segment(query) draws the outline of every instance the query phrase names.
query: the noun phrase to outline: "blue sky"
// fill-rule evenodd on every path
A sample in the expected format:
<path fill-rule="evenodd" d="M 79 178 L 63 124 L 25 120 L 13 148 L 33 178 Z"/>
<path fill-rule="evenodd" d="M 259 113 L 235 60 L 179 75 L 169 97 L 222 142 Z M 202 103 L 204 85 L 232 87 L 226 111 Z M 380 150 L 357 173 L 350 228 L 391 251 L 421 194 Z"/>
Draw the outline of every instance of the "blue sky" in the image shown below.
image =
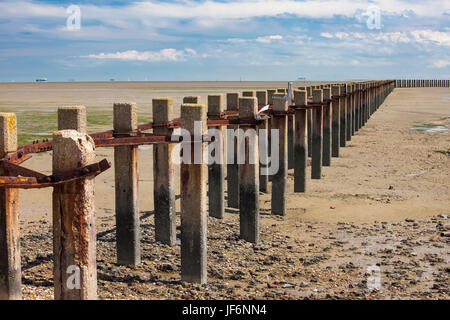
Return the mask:
<path fill-rule="evenodd" d="M 363 0 L 349 1 L 309 0 L 299 1 L 287 0 L 199 1 L 185 0 L 159 1 L 76 1 L 0 1 L 0 81 L 30 81 L 43 76 L 52 81 L 103 81 L 111 79 L 141 81 L 252 80 L 294 80 L 301 76 L 312 80 L 377 79 L 413 77 L 422 78 L 450 78 L 450 0 L 417 1 L 413 0 Z M 81 27 L 77 30 L 69 30 L 66 23 L 70 15 L 66 10 L 71 4 L 79 6 L 81 14 Z M 380 9 L 380 30 L 367 23 L 372 8 Z"/>

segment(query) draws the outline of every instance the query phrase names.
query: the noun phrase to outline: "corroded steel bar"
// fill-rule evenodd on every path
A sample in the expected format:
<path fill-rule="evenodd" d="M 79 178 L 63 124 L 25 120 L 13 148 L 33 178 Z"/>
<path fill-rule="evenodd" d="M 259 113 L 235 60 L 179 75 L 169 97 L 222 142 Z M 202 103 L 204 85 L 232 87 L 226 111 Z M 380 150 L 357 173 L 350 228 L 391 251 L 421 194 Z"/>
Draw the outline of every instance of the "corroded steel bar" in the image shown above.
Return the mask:
<path fill-rule="evenodd" d="M 94 175 L 97 175 L 105 171 L 111 167 L 111 165 L 105 158 L 101 161 L 90 165 L 60 173 L 56 173 L 49 176 L 44 175 L 26 168 L 20 167 L 20 170 L 28 170 L 32 172 L 36 175 L 38 174 L 42 177 L 32 176 L 25 176 L 21 177 L 17 176 L 0 176 L 0 188 L 18 188 L 27 189 L 52 187 L 74 181 Z M 7 166 L 12 166 L 9 162 Z"/>

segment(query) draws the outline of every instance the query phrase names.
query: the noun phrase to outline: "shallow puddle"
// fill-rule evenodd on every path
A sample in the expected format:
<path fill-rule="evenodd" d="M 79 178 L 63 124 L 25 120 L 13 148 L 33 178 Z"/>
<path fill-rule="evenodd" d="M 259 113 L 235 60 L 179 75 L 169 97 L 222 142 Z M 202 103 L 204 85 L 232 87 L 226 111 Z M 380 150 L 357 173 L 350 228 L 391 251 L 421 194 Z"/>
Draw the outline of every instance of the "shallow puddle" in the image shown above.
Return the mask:
<path fill-rule="evenodd" d="M 449 130 L 448 126 L 429 123 L 424 123 L 416 125 L 415 125 L 410 129 L 414 130 L 429 133 L 444 132 L 448 132 Z"/>

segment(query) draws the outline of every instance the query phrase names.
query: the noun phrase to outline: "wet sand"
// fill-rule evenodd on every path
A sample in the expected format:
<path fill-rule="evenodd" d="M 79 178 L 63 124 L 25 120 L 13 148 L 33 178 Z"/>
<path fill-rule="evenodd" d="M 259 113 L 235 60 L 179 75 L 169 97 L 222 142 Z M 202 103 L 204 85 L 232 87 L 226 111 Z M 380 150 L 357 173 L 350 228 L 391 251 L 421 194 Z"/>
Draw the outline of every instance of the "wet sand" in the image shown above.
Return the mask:
<path fill-rule="evenodd" d="M 368 122 L 341 151 L 341 158 L 332 158 L 332 167 L 324 167 L 322 180 L 308 180 L 307 194 L 288 193 L 288 215 L 284 218 L 270 216 L 270 195 L 261 195 L 262 229 L 262 243 L 256 247 L 238 239 L 238 214 L 228 209 L 224 221 L 209 219 L 209 283 L 206 287 L 180 283 L 179 272 L 179 247 L 171 248 L 154 243 L 153 215 L 152 147 L 143 147 L 139 153 L 140 179 L 139 204 L 142 216 L 143 265 L 135 269 L 117 266 L 115 260 L 113 168 L 96 178 L 96 196 L 98 239 L 99 296 L 106 299 L 213 298 L 403 298 L 449 298 L 449 238 L 440 234 L 449 231 L 450 177 L 450 135 L 448 129 L 450 125 L 450 88 L 419 88 L 415 89 L 396 89 Z M 90 89 L 71 89 L 69 85 L 55 84 L 44 93 L 27 87 L 13 88 L 0 85 L 0 110 L 9 111 L 39 108 L 55 108 L 59 105 L 84 104 L 89 108 L 111 107 L 116 99 L 137 101 L 140 107 L 146 109 L 154 96 L 173 96 L 176 111 L 183 96 L 200 94 L 205 102 L 207 94 L 231 92 L 239 88 L 236 82 L 219 88 L 210 83 L 207 87 L 167 88 L 156 87 L 151 89 L 139 83 L 126 88 L 118 83 L 101 85 L 82 84 Z M 51 298 L 52 287 L 51 234 L 51 190 L 20 190 L 20 215 L 22 236 L 25 298 Z M 367 267 L 377 265 L 381 268 L 382 289 L 374 292 L 367 289 Z M 23 165 L 42 172 L 51 172 L 51 153 L 35 156 Z M 279 87 L 284 83 L 270 83 L 262 85 L 247 84 L 241 89 Z M 112 149 L 97 149 L 97 157 L 112 159 Z M 293 172 L 289 173 L 288 190 L 293 190 Z M 411 130 L 426 126 L 427 130 Z M 444 130 L 429 130 L 441 126 Z"/>

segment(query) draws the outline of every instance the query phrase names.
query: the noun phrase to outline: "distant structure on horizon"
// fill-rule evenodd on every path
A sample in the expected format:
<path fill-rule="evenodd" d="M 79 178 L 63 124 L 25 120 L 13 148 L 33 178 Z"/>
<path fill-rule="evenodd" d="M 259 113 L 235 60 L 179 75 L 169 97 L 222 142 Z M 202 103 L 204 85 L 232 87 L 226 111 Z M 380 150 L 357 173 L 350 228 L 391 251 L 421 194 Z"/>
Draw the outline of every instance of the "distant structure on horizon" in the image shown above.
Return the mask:
<path fill-rule="evenodd" d="M 302 81 L 306 80 L 306 77 L 298 77 L 297 80 L 301 80 Z"/>
<path fill-rule="evenodd" d="M 47 78 L 39 78 L 34 81 L 36 82 L 47 82 L 48 81 Z"/>

